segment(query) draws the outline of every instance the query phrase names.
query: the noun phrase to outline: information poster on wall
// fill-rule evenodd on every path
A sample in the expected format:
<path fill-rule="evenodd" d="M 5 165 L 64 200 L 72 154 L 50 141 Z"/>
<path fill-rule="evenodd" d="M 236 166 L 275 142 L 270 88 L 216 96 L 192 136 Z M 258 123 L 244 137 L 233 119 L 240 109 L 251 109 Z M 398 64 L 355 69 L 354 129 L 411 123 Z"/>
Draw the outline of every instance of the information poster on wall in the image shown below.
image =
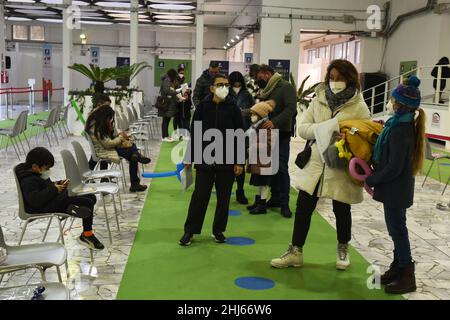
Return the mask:
<path fill-rule="evenodd" d="M 43 90 L 42 94 L 42 98 L 44 102 L 47 102 L 49 98 L 49 93 L 51 96 L 51 92 L 48 91 L 52 89 L 52 82 L 51 78 L 52 72 L 51 66 L 52 60 L 52 45 L 50 44 L 44 44 L 43 47 L 43 69 L 42 86 Z"/>
<path fill-rule="evenodd" d="M 116 65 L 117 67 L 128 66 L 130 65 L 130 58 L 128 57 L 117 57 L 116 60 Z M 117 79 L 116 81 L 116 85 L 119 86 L 123 87 L 128 86 L 130 82 L 128 77 L 123 79 Z"/>
<path fill-rule="evenodd" d="M 180 67 L 186 69 L 184 75 L 187 82 L 192 88 L 192 60 L 166 59 L 161 59 L 157 58 L 155 62 L 154 83 L 155 87 L 160 87 L 161 83 L 161 79 L 165 76 L 170 69 L 173 69 L 177 71 Z"/>
<path fill-rule="evenodd" d="M 417 71 L 414 69 L 417 69 L 418 62 L 416 61 L 402 61 L 400 64 L 400 68 L 399 75 L 401 75 L 407 73 L 409 73 L 408 74 L 404 76 L 404 80 L 407 80 L 410 75 L 417 75 Z M 416 71 L 411 71 L 414 70 Z"/>
<path fill-rule="evenodd" d="M 219 64 L 220 72 L 220 73 L 228 76 L 229 74 L 229 61 L 211 61 L 213 62 L 217 62 Z"/>
<path fill-rule="evenodd" d="M 100 52 L 100 48 L 98 47 L 92 47 L 91 46 L 90 51 L 91 64 L 98 65 L 99 65 Z"/>
<path fill-rule="evenodd" d="M 282 60 L 270 59 L 269 62 L 269 66 L 273 68 L 274 70 L 282 75 L 284 80 L 289 81 L 290 79 L 290 60 Z"/>

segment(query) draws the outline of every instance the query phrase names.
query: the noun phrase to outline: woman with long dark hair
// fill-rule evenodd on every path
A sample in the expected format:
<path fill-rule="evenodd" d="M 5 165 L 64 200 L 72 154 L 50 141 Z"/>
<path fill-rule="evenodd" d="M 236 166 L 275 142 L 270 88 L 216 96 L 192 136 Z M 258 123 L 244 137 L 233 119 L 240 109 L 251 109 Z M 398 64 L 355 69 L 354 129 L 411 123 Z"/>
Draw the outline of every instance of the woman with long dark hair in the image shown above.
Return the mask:
<path fill-rule="evenodd" d="M 138 174 L 138 163 L 146 164 L 150 162 L 150 159 L 142 156 L 139 152 L 135 144 L 131 141 L 129 136 L 124 132 L 116 133 L 114 123 L 114 118 L 115 112 L 110 106 L 105 106 L 94 110 L 89 116 L 86 122 L 85 130 L 90 136 L 95 148 L 96 154 L 99 158 L 106 159 L 115 163 L 120 163 L 120 157 L 125 158 L 129 163 L 129 171 L 131 184 L 130 191 L 133 192 L 138 192 L 145 191 L 147 186 L 140 184 L 140 180 Z"/>
<path fill-rule="evenodd" d="M 164 142 L 175 142 L 169 135 L 169 130 L 168 130 L 171 119 L 175 117 L 178 112 L 177 101 L 177 94 L 178 94 L 177 90 L 179 86 L 177 79 L 178 75 L 177 71 L 174 69 L 170 69 L 164 77 L 163 76 L 160 92 L 161 95 L 170 98 L 170 103 L 166 111 L 159 110 L 158 115 L 163 118 L 162 127 L 162 137 Z M 176 130 L 176 125 L 174 122 L 174 130 Z"/>

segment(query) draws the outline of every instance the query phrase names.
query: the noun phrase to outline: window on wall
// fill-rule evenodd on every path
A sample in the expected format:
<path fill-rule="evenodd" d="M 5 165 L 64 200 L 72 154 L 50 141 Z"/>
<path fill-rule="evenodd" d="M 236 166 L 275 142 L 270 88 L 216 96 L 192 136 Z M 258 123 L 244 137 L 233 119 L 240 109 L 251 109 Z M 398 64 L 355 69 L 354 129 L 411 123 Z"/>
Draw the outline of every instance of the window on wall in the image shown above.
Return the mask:
<path fill-rule="evenodd" d="M 42 26 L 31 26 L 30 31 L 30 40 L 39 41 L 44 41 L 44 27 Z"/>
<path fill-rule="evenodd" d="M 13 25 L 13 39 L 16 40 L 28 40 L 28 26 L 20 25 Z"/>

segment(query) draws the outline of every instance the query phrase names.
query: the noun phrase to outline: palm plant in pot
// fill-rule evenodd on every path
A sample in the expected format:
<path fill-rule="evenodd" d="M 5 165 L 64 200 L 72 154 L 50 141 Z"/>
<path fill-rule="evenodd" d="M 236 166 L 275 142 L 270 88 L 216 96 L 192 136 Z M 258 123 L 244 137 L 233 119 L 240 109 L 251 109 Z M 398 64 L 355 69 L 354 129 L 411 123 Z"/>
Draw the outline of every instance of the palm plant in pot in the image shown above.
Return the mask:
<path fill-rule="evenodd" d="M 94 93 L 103 93 L 105 89 L 105 83 L 117 79 L 117 68 L 101 68 L 97 65 L 93 64 L 89 64 L 89 67 L 78 63 L 76 63 L 68 68 L 78 72 L 82 74 L 94 82 Z"/>
<path fill-rule="evenodd" d="M 120 82 L 122 89 L 126 90 L 128 85 L 139 73 L 148 68 L 151 69 L 152 67 L 148 63 L 144 62 L 140 62 L 138 63 L 134 63 L 134 64 L 130 66 L 126 65 L 119 67 L 116 70 L 117 74 L 117 80 L 120 80 Z"/>
<path fill-rule="evenodd" d="M 312 100 L 313 99 L 309 96 L 314 93 L 316 88 L 320 83 L 317 83 L 313 85 L 306 89 L 305 88 L 306 83 L 310 77 L 311 76 L 307 76 L 302 82 L 297 92 L 297 103 L 299 110 L 300 108 L 300 113 L 307 109 Z M 292 72 L 290 75 L 291 83 L 296 87 L 294 78 L 293 77 Z"/>

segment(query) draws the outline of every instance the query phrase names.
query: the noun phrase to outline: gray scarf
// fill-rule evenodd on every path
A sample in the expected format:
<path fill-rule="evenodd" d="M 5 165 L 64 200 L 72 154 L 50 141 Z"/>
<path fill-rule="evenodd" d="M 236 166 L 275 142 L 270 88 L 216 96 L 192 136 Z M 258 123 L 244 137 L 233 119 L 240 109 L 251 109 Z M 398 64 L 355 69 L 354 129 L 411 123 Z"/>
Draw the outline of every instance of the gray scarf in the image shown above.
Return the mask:
<path fill-rule="evenodd" d="M 325 93 L 328 104 L 332 112 L 333 112 L 338 108 L 347 102 L 354 96 L 356 92 L 356 88 L 352 86 L 348 87 L 343 91 L 337 94 L 334 94 L 331 89 L 329 85 L 326 85 Z"/>

